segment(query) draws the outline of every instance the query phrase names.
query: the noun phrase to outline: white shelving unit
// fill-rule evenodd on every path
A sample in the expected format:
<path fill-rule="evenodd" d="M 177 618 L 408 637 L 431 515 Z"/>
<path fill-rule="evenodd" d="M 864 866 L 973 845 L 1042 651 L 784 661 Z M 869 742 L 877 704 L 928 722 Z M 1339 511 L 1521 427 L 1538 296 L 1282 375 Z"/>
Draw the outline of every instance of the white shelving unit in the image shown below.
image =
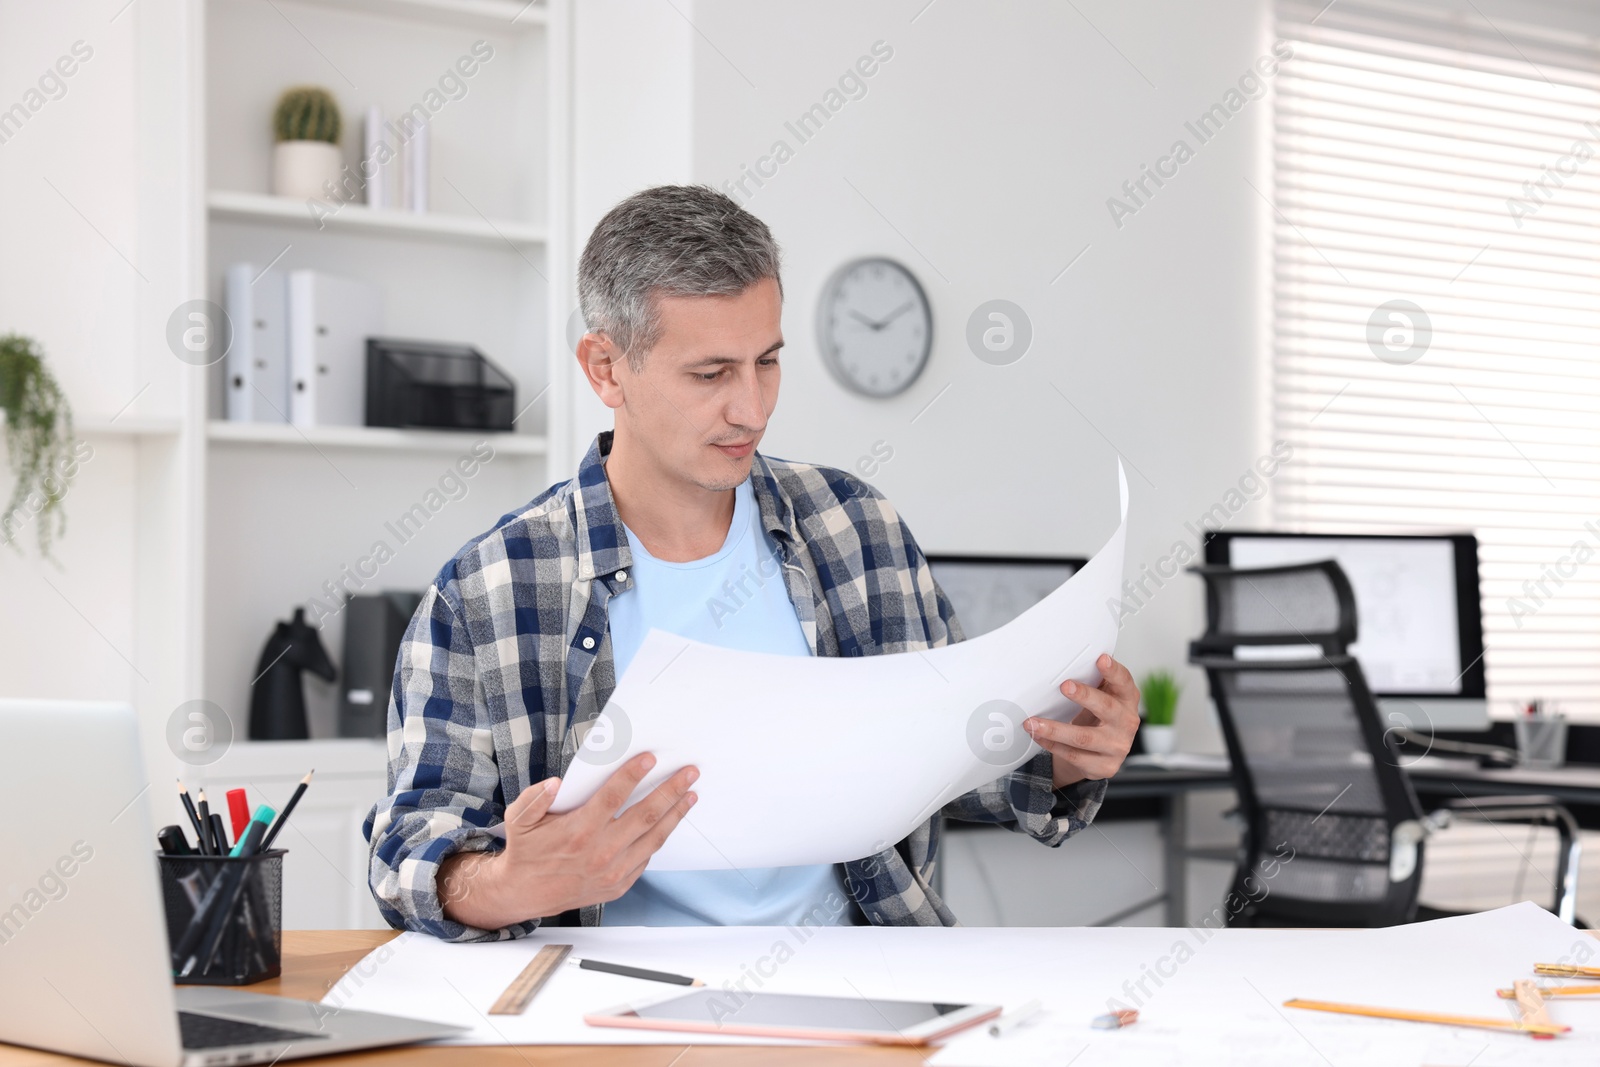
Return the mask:
<path fill-rule="evenodd" d="M 98 471 L 127 473 L 123 544 L 129 544 L 128 623 L 107 637 L 128 671 L 152 781 L 251 787 L 254 801 L 281 802 L 301 774 L 316 766 L 317 779 L 296 815 L 284 893 L 290 926 L 371 926 L 378 918 L 368 896 L 360 820 L 386 788 L 383 742 L 333 738 L 337 688 L 306 676 L 313 741 L 252 744 L 246 739 L 250 683 L 265 639 L 297 607 L 337 603 L 337 593 L 423 588 L 462 544 L 544 489 L 571 465 L 563 404 L 565 321 L 571 302 L 571 0 L 182 0 L 136 7 L 119 24 L 137 53 L 136 93 L 104 103 L 106 128 L 131 125 L 138 153 L 135 219 L 140 277 L 128 372 L 83 409 L 77 432 L 96 446 Z M 182 302 L 202 297 L 221 304 L 224 270 L 238 261 L 319 270 L 373 282 L 385 291 L 385 335 L 473 344 L 516 382 L 517 432 L 489 434 L 233 423 L 222 420 L 221 368 L 198 369 L 173 359 L 162 325 Z M 342 105 L 345 162 L 356 167 L 366 107 L 378 103 L 390 117 L 432 99 L 431 214 L 414 214 L 348 203 L 316 222 L 304 203 L 270 194 L 271 110 L 282 89 L 303 83 L 326 86 Z M 168 757 L 167 725 L 176 707 L 200 697 L 222 707 L 237 737 L 220 761 L 202 768 Z M 336 664 L 343 663 L 343 615 L 324 620 L 322 638 Z M 493 49 L 470 77 L 448 77 L 478 41 Z M 358 565 L 381 540 L 392 550 L 375 576 Z"/>
<path fill-rule="evenodd" d="M 346 448 L 433 453 L 458 453 L 471 448 L 476 442 L 485 441 L 498 453 L 521 456 L 543 456 L 547 454 L 546 438 L 529 434 L 422 431 L 360 427 L 299 427 L 287 424 L 245 423 L 211 420 L 206 429 L 212 444 L 268 445 L 315 448 Z"/>
<path fill-rule="evenodd" d="M 542 0 L 428 0 L 319 0 L 327 6 L 435 21 L 449 25 L 466 25 L 492 29 L 511 25 L 523 27 L 547 24 L 550 13 Z"/>
<path fill-rule="evenodd" d="M 304 201 L 263 194 L 212 190 L 207 200 L 211 220 L 256 222 L 308 229 L 331 229 L 336 232 L 366 233 L 400 238 L 429 239 L 467 244 L 477 243 L 515 247 L 544 245 L 547 239 L 545 228 L 514 221 L 443 214 L 415 214 L 398 210 L 375 210 L 359 203 L 341 205 L 325 215 L 313 214 Z"/>
<path fill-rule="evenodd" d="M 95 51 L 69 90 L 4 145 L 7 239 L 30 252 L 0 271 L 2 326 L 39 340 L 72 404 L 78 437 L 94 451 L 71 487 L 68 528 L 48 563 L 32 549 L 0 551 L 0 578 L 19 608 L 0 616 L 4 696 L 129 701 L 137 709 L 156 825 L 181 820 L 171 781 L 249 786 L 269 803 L 312 766 L 318 777 L 295 819 L 307 841 L 291 836 L 286 885 L 291 925 L 342 926 L 372 921 L 349 904 L 362 899 L 359 818 L 384 789 L 383 743 L 329 739 L 334 687 L 306 679 L 315 740 L 267 744 L 239 740 L 210 767 L 180 762 L 172 732 L 192 700 L 218 703 L 245 734 L 248 686 L 272 624 L 362 578 L 367 590 L 423 588 L 462 544 L 569 474 L 608 415 L 576 372 L 564 334 L 574 303 L 575 236 L 631 191 L 664 181 L 691 181 L 693 32 L 671 5 L 541 0 L 162 0 L 95 12 L 80 4 L 0 4 L 6 55 L 53 57 L 82 37 Z M 392 334 L 474 344 L 517 382 L 516 433 L 484 436 L 493 458 L 462 462 L 480 437 L 342 427 L 314 430 L 221 424 L 218 368 L 197 367 L 175 352 L 168 332 L 191 300 L 221 300 L 223 270 L 233 261 L 270 262 L 367 278 L 383 288 Z M 287 85 L 325 85 L 344 106 L 346 162 L 355 164 L 362 114 L 370 102 L 393 114 L 420 101 L 478 39 L 495 53 L 434 115 L 432 215 L 381 214 L 350 203 L 323 229 L 270 194 L 271 107 Z M 341 615 L 322 623 L 330 654 L 343 665 Z M 361 563 L 381 539 L 393 550 L 375 574 Z M 650 92 L 614 75 L 619 68 L 648 70 Z"/>
<path fill-rule="evenodd" d="M 179 432 L 180 424 L 176 419 L 122 419 L 118 420 L 94 420 L 75 422 L 74 430 L 77 435 L 89 438 L 124 437 L 128 438 L 174 436 Z"/>

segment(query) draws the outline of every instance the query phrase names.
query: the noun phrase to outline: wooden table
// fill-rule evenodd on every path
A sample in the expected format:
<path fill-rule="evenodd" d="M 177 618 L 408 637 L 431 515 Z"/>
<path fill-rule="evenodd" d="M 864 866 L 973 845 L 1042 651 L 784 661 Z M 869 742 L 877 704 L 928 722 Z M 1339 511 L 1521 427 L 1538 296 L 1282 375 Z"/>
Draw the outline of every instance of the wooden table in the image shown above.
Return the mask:
<path fill-rule="evenodd" d="M 922 1064 L 929 1052 L 912 1048 L 864 1048 L 697 1046 L 665 1044 L 653 1046 L 580 1046 L 400 1047 L 295 1062 L 353 1064 L 459 1065 L 464 1062 L 491 1067 L 564 1067 L 578 1064 L 605 1067 L 698 1067 L 702 1065 L 756 1065 L 760 1067 L 805 1067 L 810 1064 L 908 1067 Z M 282 976 L 245 988 L 257 992 L 317 1001 L 366 954 L 398 935 L 395 931 L 284 931 Z M 0 1067 L 28 1067 L 96 1062 L 0 1044 Z"/>

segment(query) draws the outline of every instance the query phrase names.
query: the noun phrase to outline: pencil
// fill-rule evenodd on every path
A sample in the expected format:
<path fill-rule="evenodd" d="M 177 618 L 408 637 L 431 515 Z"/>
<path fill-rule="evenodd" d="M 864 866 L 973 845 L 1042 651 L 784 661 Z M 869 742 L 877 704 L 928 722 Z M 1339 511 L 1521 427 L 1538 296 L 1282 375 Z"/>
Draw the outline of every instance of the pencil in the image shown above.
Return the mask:
<path fill-rule="evenodd" d="M 580 968 L 651 981 L 694 987 L 700 987 L 705 985 L 703 980 L 680 975 L 584 958 L 572 958 L 567 962 Z"/>
<path fill-rule="evenodd" d="M 204 838 L 204 831 L 195 807 L 182 780 L 178 778 L 177 782 L 180 799 L 198 839 Z"/>
<path fill-rule="evenodd" d="M 267 851 L 271 846 L 274 840 L 285 824 L 308 787 L 314 773 L 314 768 L 303 777 L 293 793 L 290 800 L 272 824 L 260 846 L 260 851 Z"/>
<path fill-rule="evenodd" d="M 1535 974 L 1551 977 L 1567 977 L 1600 978 L 1600 967 L 1590 967 L 1562 964 L 1539 963 L 1534 965 Z"/>
<path fill-rule="evenodd" d="M 1572 985 L 1570 986 L 1555 986 L 1541 987 L 1539 991 L 1544 997 L 1557 996 L 1595 996 L 1600 995 L 1600 985 Z M 1496 991 L 1502 999 L 1515 999 L 1515 989 L 1501 989 Z"/>
<path fill-rule="evenodd" d="M 1569 1032 L 1571 1028 L 1567 1026 L 1514 1022 L 1508 1019 L 1454 1015 L 1308 1000 L 1296 998 L 1284 1002 L 1284 1007 L 1407 1021 L 1422 1022 L 1461 1027 L 1518 1031 L 1536 1035 L 1553 1036 Z"/>

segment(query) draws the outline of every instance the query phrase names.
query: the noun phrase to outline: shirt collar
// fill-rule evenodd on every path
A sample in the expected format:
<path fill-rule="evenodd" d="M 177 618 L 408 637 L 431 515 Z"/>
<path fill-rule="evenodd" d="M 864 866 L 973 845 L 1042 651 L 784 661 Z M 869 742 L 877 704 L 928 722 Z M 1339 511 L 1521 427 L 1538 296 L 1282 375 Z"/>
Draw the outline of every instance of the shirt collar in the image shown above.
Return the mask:
<path fill-rule="evenodd" d="M 599 576 L 608 576 L 632 566 L 631 553 L 605 470 L 605 461 L 613 443 L 613 431 L 602 431 L 596 437 L 579 465 L 574 496 L 579 580 L 591 580 Z M 764 527 L 776 540 L 785 554 L 800 539 L 791 502 L 779 484 L 767 460 L 757 451 L 754 455 L 751 476 L 752 487 Z"/>

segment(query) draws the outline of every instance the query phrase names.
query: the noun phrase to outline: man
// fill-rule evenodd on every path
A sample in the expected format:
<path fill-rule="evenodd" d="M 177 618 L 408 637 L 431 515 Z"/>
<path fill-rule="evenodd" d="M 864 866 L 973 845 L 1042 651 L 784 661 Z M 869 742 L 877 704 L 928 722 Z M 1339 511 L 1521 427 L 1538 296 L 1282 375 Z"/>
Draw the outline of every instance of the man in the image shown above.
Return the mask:
<path fill-rule="evenodd" d="M 643 868 L 695 802 L 695 768 L 684 767 L 619 817 L 624 802 L 654 764 L 648 752 L 626 761 L 587 804 L 558 816 L 548 811 L 584 725 L 597 715 L 651 626 L 726 647 L 796 655 L 874 655 L 939 647 L 964 637 L 917 544 L 887 499 L 839 470 L 765 457 L 756 451 L 777 404 L 782 338 L 779 251 L 766 225 L 708 186 L 665 186 L 642 191 L 614 207 L 596 227 L 580 259 L 578 289 L 587 331 L 576 354 L 590 385 L 615 415 L 615 430 L 599 435 L 571 481 L 557 484 L 461 550 L 428 589 L 404 637 L 389 707 L 390 794 L 367 817 L 372 889 L 388 922 L 458 941 L 522 936 L 545 920 L 596 925 L 852 923 L 954 925 L 955 919 L 930 886 L 939 816 L 877 854 L 836 866 L 646 873 Z M 1023 725 L 1044 751 L 1014 772 L 945 806 L 944 816 L 1007 823 L 1053 847 L 1088 824 L 1132 743 L 1139 694 L 1126 668 L 1103 656 L 1099 689 L 1064 682 L 1061 692 L 1083 708 L 1070 725 L 1032 718 Z M 727 582 L 750 573 L 783 578 L 743 582 L 736 615 L 710 609 Z"/>

